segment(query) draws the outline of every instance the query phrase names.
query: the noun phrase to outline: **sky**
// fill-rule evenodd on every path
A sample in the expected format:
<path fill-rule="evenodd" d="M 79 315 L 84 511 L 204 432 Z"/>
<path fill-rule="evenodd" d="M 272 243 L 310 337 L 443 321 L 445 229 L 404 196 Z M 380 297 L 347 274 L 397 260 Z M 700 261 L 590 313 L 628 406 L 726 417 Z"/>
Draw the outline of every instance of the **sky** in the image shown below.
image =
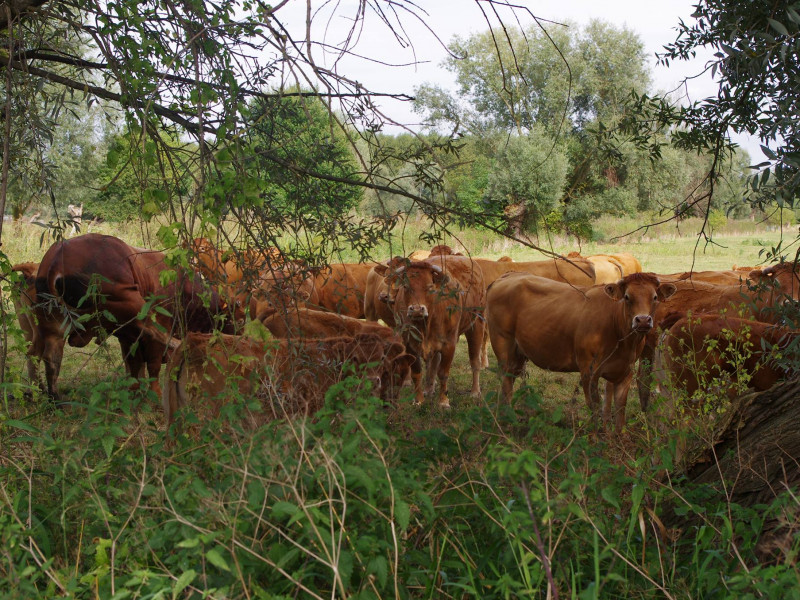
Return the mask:
<path fill-rule="evenodd" d="M 409 45 L 395 39 L 387 27 L 368 11 L 364 27 L 359 31 L 354 51 L 365 58 L 343 59 L 334 65 L 333 55 L 318 49 L 314 51 L 315 59 L 337 69 L 340 74 L 359 81 L 372 91 L 413 94 L 413 89 L 424 82 L 454 88 L 454 76 L 440 65 L 447 55 L 445 46 L 455 34 L 463 37 L 486 30 L 488 24 L 481 7 L 489 13 L 490 5 L 474 0 L 417 0 L 416 5 L 428 14 L 419 19 L 402 10 L 411 0 L 395 0 L 407 36 L 414 43 Z M 677 38 L 677 27 L 681 19 L 689 23 L 697 0 L 573 0 L 551 1 L 520 0 L 512 3 L 525 8 L 515 11 L 516 19 L 508 9 L 501 16 L 507 25 L 515 25 L 517 17 L 524 28 L 533 23 L 532 16 L 558 23 L 572 22 L 583 26 L 593 19 L 601 19 L 618 26 L 625 26 L 640 34 L 650 61 L 654 92 L 678 90 L 685 101 L 697 101 L 715 93 L 716 86 L 709 75 L 691 79 L 682 87 L 682 79 L 700 74 L 712 53 L 700 55 L 690 63 L 671 63 L 669 68 L 656 64 L 655 54 Z M 332 0 L 328 2 L 313 0 L 313 10 L 319 10 L 314 19 L 315 27 L 312 38 L 333 45 L 341 43 L 350 28 L 350 17 L 362 2 L 387 6 L 386 0 Z M 278 13 L 293 36 L 304 34 L 306 0 L 291 0 Z M 394 120 L 416 128 L 421 117 L 411 110 L 410 104 L 383 100 L 379 102 L 383 111 Z M 757 142 L 742 138 L 734 138 L 754 159 L 762 156 Z M 544 23 L 548 27 L 561 27 L 554 23 Z M 491 22 L 496 25 L 497 19 L 490 15 Z"/>

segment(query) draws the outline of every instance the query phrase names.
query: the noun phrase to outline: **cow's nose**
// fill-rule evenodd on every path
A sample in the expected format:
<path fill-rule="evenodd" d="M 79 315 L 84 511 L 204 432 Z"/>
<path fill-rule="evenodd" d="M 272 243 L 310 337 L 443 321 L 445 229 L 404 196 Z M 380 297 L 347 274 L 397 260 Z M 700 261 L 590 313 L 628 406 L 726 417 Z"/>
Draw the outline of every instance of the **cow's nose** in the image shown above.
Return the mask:
<path fill-rule="evenodd" d="M 651 329 L 653 326 L 653 320 L 652 316 L 648 315 L 638 315 L 634 317 L 632 327 L 637 330 Z"/>
<path fill-rule="evenodd" d="M 427 317 L 428 313 L 427 306 L 423 305 L 416 304 L 414 305 L 409 305 L 407 313 L 409 317 Z"/>

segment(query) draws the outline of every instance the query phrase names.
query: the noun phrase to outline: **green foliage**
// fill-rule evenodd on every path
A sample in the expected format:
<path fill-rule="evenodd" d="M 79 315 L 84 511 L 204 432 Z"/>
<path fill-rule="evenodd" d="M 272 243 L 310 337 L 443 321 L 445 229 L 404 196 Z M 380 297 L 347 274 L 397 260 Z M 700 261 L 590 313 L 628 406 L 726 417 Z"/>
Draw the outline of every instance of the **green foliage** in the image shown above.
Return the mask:
<path fill-rule="evenodd" d="M 426 85 L 417 90 L 417 109 L 421 112 L 429 111 L 429 124 L 463 127 L 474 134 L 495 128 L 522 133 L 537 124 L 552 134 L 581 130 L 591 121 L 613 119 L 628 90 L 646 91 L 650 81 L 642 42 L 633 31 L 593 20 L 585 29 L 575 26 L 543 29 L 538 23 L 523 31 L 512 27 L 505 28 L 500 36 L 487 31 L 464 38 L 457 37 L 450 45 L 451 55 L 444 65 L 456 75 L 459 88 L 456 100 L 440 88 Z"/>
<path fill-rule="evenodd" d="M 170 205 L 170 201 L 176 202 L 187 197 L 193 186 L 191 171 L 187 171 L 187 165 L 181 164 L 179 157 L 184 153 L 192 153 L 192 145 L 183 144 L 164 133 L 157 140 L 142 136 L 141 130 L 133 128 L 126 133 L 114 135 L 108 145 L 106 163 L 100 172 L 101 190 L 97 197 L 86 202 L 84 210 L 87 215 L 118 222 L 139 219 L 149 220 L 153 216 L 166 210 Z"/>
<path fill-rule="evenodd" d="M 671 488 L 658 480 L 650 452 L 621 462 L 607 457 L 609 448 L 586 435 L 577 435 L 561 410 L 547 411 L 535 390 L 519 391 L 515 407 L 469 406 L 443 426 L 406 432 L 388 424 L 384 409 L 351 378 L 328 391 L 325 408 L 310 420 L 278 421 L 250 433 L 240 430 L 241 403 L 231 403 L 220 420 L 194 429 L 197 438 L 180 436 L 166 449 L 139 394 L 129 392 L 126 380 L 97 383 L 67 414 L 59 412 L 43 421 L 32 415 L 0 424 L 7 459 L 0 466 L 0 531 L 5 559 L 0 565 L 0 584 L 10 598 L 79 596 L 179 597 L 184 594 L 213 597 L 438 597 L 449 595 L 489 598 L 546 597 L 551 575 L 561 597 L 644 597 L 681 596 L 723 598 L 788 593 L 798 585 L 795 562 L 761 565 L 755 560 L 756 544 L 766 518 L 797 515 L 798 504 L 784 495 L 765 512 L 742 509 L 710 497 L 708 486 Z M 658 537 L 659 515 L 691 523 L 675 542 Z"/>
<path fill-rule="evenodd" d="M 548 137 L 537 129 L 525 136 L 516 136 L 509 138 L 507 145 L 500 151 L 489 177 L 486 195 L 487 203 L 505 214 L 508 226 L 515 233 L 522 231 L 536 231 L 544 219 L 556 206 L 564 190 L 568 165 L 565 153 Z"/>

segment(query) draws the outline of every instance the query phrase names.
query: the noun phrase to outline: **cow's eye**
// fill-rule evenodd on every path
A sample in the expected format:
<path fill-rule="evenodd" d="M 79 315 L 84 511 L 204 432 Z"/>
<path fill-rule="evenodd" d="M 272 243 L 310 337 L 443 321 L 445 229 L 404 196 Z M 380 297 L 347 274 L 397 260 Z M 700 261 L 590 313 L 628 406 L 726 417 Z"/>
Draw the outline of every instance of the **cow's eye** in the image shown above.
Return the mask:
<path fill-rule="evenodd" d="M 653 300 L 656 301 L 658 300 L 658 298 L 657 294 L 653 296 Z"/>
<path fill-rule="evenodd" d="M 627 301 L 631 300 L 630 299 L 629 295 L 627 293 L 624 295 L 624 299 Z"/>

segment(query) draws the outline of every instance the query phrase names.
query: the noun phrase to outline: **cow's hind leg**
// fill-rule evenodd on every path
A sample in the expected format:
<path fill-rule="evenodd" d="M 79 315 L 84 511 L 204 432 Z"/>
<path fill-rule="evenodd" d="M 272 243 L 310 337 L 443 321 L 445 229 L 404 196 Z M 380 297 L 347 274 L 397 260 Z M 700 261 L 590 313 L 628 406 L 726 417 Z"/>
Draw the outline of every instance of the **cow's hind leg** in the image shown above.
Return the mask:
<path fill-rule="evenodd" d="M 499 372 L 501 376 L 501 393 L 503 401 L 510 403 L 512 398 L 515 379 L 523 374 L 526 358 L 519 349 L 515 341 L 501 336 L 492 336 L 492 346 L 498 361 Z"/>
<path fill-rule="evenodd" d="M 480 319 L 474 323 L 471 329 L 466 332 L 468 351 L 472 373 L 472 380 L 471 397 L 476 398 L 481 398 L 480 379 L 480 372 L 483 367 L 486 335 L 485 337 L 486 324 L 484 320 Z"/>

